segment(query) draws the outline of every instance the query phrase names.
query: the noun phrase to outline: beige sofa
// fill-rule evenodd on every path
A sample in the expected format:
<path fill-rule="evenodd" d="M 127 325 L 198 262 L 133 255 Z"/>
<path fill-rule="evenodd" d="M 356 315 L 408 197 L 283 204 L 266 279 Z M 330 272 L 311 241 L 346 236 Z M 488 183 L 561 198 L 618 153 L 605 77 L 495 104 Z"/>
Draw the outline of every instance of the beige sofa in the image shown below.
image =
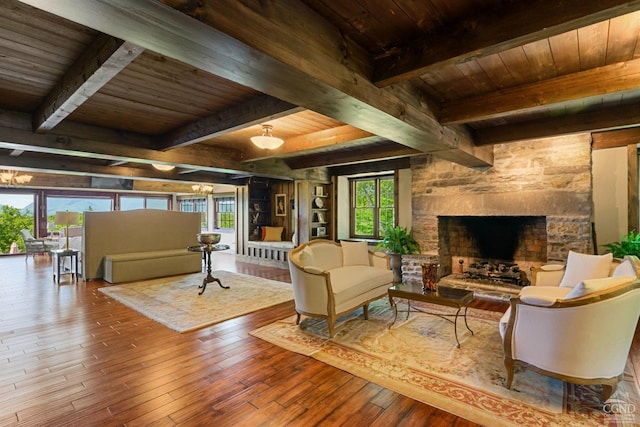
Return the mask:
<path fill-rule="evenodd" d="M 111 283 L 116 283 L 197 272 L 202 270 L 202 253 L 187 251 L 188 246 L 198 245 L 196 236 L 200 231 L 200 213 L 195 213 L 155 210 L 133 210 L 131 211 L 99 212 L 84 212 L 83 271 L 86 280 L 101 278 Z"/>
<path fill-rule="evenodd" d="M 344 242 L 340 244 L 327 240 L 315 240 L 294 248 L 289 254 L 289 267 L 294 293 L 295 307 L 297 314 L 297 324 L 299 324 L 301 315 L 327 318 L 330 338 L 334 335 L 336 317 L 363 306 L 364 318 L 368 319 L 368 303 L 386 295 L 394 276 L 390 269 L 388 256 L 382 253 L 368 251 L 366 242 Z"/>
<path fill-rule="evenodd" d="M 507 373 L 506 387 L 510 388 L 514 378 L 515 364 L 520 363 L 540 373 L 568 382 L 582 384 L 602 384 L 605 401 L 612 395 L 623 373 L 640 314 L 640 283 L 637 279 L 633 261 L 613 262 L 610 255 L 600 256 L 572 253 L 568 255 L 567 266 L 554 266 L 539 272 L 538 282 L 545 285 L 523 287 L 518 297 L 511 299 L 509 308 L 501 320 L 500 326 L 505 356 L 504 362 Z"/>

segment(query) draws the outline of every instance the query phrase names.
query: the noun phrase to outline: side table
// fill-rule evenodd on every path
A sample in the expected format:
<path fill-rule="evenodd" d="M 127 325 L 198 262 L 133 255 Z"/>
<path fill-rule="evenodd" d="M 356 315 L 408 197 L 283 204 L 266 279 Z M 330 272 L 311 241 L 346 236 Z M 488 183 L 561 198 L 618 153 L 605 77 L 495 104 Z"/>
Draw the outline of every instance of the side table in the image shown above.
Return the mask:
<path fill-rule="evenodd" d="M 63 274 L 71 274 L 71 279 L 77 281 L 78 271 L 78 255 L 79 251 L 75 249 L 55 249 L 50 251 L 52 258 L 53 278 L 58 284 L 60 281 L 60 276 Z M 68 271 L 64 266 L 64 258 L 70 257 L 70 266 Z"/>
<path fill-rule="evenodd" d="M 190 246 L 186 249 L 191 252 L 202 252 L 205 259 L 207 266 L 207 276 L 203 279 L 203 283 L 198 287 L 202 289 L 199 293 L 201 296 L 204 292 L 208 283 L 213 282 L 217 282 L 221 288 L 225 289 L 229 289 L 229 286 L 224 286 L 218 278 L 212 276 L 211 257 L 211 253 L 219 251 L 227 250 L 231 247 L 229 245 L 219 244 L 211 245 L 213 244 L 204 244 L 196 246 Z"/>

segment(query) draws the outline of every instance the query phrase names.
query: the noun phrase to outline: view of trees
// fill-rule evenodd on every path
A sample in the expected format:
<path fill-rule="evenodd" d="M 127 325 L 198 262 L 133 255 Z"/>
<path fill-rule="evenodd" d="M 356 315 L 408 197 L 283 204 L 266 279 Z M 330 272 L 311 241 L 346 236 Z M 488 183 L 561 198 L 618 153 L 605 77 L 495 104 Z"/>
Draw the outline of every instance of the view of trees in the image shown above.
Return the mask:
<path fill-rule="evenodd" d="M 29 211 L 22 213 L 20 209 L 6 205 L 0 206 L 0 253 L 9 253 L 13 242 L 17 243 L 20 252 L 24 252 L 25 248 L 20 233 L 21 229 L 29 229 L 33 234 L 34 226 L 34 215 Z"/>
<path fill-rule="evenodd" d="M 394 181 L 393 177 L 376 177 L 372 178 L 354 180 L 352 184 L 352 188 L 354 199 L 354 235 L 361 237 L 381 238 L 386 225 L 395 226 L 394 207 Z"/>

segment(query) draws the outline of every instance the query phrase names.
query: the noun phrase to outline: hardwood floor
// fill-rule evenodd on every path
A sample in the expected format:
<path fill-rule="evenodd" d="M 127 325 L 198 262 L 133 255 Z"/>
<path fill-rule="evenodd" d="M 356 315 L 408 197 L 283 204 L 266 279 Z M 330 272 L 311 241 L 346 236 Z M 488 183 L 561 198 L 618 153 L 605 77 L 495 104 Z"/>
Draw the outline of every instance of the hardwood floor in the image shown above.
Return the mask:
<path fill-rule="evenodd" d="M 475 424 L 406 397 L 310 358 L 287 351 L 248 335 L 248 331 L 294 314 L 293 302 L 286 303 L 190 333 L 179 334 L 106 297 L 96 290 L 105 283 L 98 281 L 72 283 L 66 275 L 58 286 L 53 282 L 50 262 L 45 255 L 26 261 L 23 256 L 0 256 L 0 426 L 22 425 L 57 426 L 127 425 L 188 426 L 211 425 L 388 426 L 470 426 Z M 213 267 L 289 282 L 289 271 L 236 262 L 233 255 L 215 256 Z M 475 307 L 504 311 L 507 305 L 480 300 Z"/>

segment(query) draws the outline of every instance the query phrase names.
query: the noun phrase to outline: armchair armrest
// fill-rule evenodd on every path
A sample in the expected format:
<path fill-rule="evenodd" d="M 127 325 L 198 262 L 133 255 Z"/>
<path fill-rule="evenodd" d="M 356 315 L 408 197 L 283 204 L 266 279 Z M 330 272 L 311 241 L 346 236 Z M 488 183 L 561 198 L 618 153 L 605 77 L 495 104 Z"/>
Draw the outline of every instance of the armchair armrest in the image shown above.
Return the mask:
<path fill-rule="evenodd" d="M 390 269 L 390 265 L 389 256 L 382 252 L 373 252 L 369 251 L 369 255 L 370 265 L 379 268 L 386 269 Z"/>

